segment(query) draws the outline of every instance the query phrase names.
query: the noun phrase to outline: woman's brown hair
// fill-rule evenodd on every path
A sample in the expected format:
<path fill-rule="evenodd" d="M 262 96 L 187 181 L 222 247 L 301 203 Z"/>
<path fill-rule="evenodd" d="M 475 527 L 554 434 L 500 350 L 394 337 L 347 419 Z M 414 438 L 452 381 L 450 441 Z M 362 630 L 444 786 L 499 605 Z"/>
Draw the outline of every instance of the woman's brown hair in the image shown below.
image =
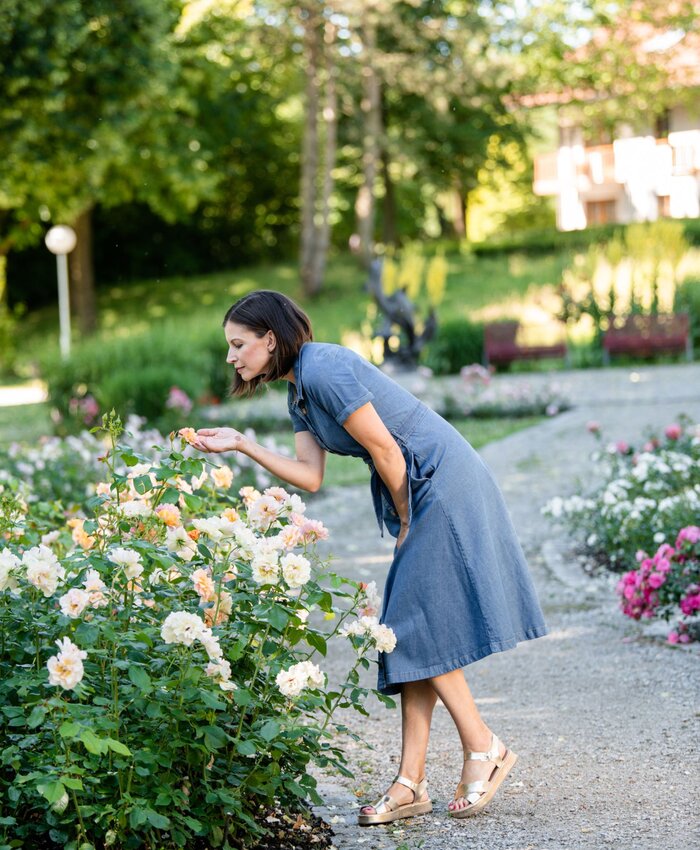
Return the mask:
<path fill-rule="evenodd" d="M 288 374 L 303 344 L 314 339 L 310 319 L 290 298 L 277 292 L 269 290 L 258 290 L 245 296 L 230 307 L 225 316 L 223 326 L 230 322 L 244 326 L 261 338 L 270 330 L 276 338 L 276 344 L 268 370 L 263 374 L 245 382 L 236 371 L 234 373 L 230 391 L 232 396 L 251 396 L 260 384 L 278 380 Z"/>

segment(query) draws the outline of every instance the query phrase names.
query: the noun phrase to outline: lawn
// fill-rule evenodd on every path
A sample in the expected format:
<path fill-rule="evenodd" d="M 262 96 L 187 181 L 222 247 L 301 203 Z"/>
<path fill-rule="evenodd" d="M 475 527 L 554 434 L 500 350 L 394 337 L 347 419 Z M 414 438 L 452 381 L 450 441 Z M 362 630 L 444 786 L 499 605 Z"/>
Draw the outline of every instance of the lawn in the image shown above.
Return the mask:
<path fill-rule="evenodd" d="M 146 330 L 159 323 L 182 324 L 189 328 L 217 326 L 231 303 L 251 290 L 265 288 L 279 290 L 298 300 L 311 316 L 317 340 L 346 343 L 366 328 L 371 300 L 363 287 L 365 274 L 350 256 L 338 256 L 330 262 L 324 289 L 315 299 L 304 298 L 295 264 L 264 265 L 206 275 L 132 282 L 98 290 L 99 333 L 106 336 L 126 336 Z M 539 257 L 509 256 L 481 258 L 450 254 L 446 294 L 438 312 L 440 318 L 467 317 L 487 307 L 508 312 L 510 303 L 547 284 L 558 284 L 567 257 L 563 254 L 552 254 Z M 41 358 L 54 356 L 58 349 L 58 326 L 57 309 L 47 308 L 29 314 L 22 319 L 19 353 L 22 374 L 30 376 Z M 73 330 L 74 346 L 79 344 L 78 332 Z"/>

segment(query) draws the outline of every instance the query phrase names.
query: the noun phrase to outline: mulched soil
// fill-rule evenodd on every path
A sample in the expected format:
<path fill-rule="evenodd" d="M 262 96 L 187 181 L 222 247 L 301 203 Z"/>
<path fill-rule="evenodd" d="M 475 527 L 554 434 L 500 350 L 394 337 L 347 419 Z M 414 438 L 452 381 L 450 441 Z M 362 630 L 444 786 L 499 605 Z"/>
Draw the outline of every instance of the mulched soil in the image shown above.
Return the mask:
<path fill-rule="evenodd" d="M 307 811 L 292 815 L 279 811 L 273 811 L 264 818 L 266 827 L 271 828 L 270 835 L 256 844 L 253 850 L 325 850 L 331 847 L 334 833 L 331 826 L 320 818 Z"/>

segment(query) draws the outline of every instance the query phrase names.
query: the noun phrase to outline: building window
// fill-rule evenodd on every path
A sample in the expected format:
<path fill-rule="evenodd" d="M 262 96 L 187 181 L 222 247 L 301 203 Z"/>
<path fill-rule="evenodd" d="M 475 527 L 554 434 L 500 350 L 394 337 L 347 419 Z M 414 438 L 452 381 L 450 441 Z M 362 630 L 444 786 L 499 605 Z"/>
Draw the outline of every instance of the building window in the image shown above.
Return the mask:
<path fill-rule="evenodd" d="M 658 206 L 658 216 L 661 218 L 671 218 L 670 201 L 670 195 L 664 195 L 662 196 L 658 196 L 657 200 Z"/>
<path fill-rule="evenodd" d="M 588 201 L 585 206 L 586 218 L 586 222 L 587 226 L 606 223 L 615 221 L 616 204 L 614 200 L 602 200 L 598 201 Z"/>

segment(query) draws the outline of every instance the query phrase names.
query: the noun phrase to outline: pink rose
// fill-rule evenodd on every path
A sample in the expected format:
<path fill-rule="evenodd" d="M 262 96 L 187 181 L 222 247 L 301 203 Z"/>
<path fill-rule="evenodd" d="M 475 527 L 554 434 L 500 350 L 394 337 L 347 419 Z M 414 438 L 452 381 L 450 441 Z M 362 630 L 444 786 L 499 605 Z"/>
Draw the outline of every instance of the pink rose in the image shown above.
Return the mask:
<path fill-rule="evenodd" d="M 682 434 L 682 429 L 680 425 L 676 423 L 672 423 L 667 426 L 664 431 L 665 436 L 670 440 L 675 440 L 679 439 Z"/>
<path fill-rule="evenodd" d="M 620 439 L 615 445 L 616 451 L 620 454 L 628 454 L 630 450 L 630 447 L 628 443 Z"/>
<path fill-rule="evenodd" d="M 654 572 L 649 576 L 648 581 L 651 588 L 658 589 L 665 581 L 665 577 L 662 573 Z"/>
<path fill-rule="evenodd" d="M 676 542 L 676 547 L 679 547 L 685 541 L 694 544 L 700 541 L 700 527 L 696 526 L 687 526 L 680 530 Z"/>
<path fill-rule="evenodd" d="M 679 636 L 677 632 L 675 631 L 670 631 L 667 637 L 668 642 L 672 644 L 675 644 L 679 643 Z"/>
<path fill-rule="evenodd" d="M 589 421 L 586 425 L 587 430 L 592 434 L 596 434 L 600 432 L 601 428 L 600 424 L 596 421 Z"/>

